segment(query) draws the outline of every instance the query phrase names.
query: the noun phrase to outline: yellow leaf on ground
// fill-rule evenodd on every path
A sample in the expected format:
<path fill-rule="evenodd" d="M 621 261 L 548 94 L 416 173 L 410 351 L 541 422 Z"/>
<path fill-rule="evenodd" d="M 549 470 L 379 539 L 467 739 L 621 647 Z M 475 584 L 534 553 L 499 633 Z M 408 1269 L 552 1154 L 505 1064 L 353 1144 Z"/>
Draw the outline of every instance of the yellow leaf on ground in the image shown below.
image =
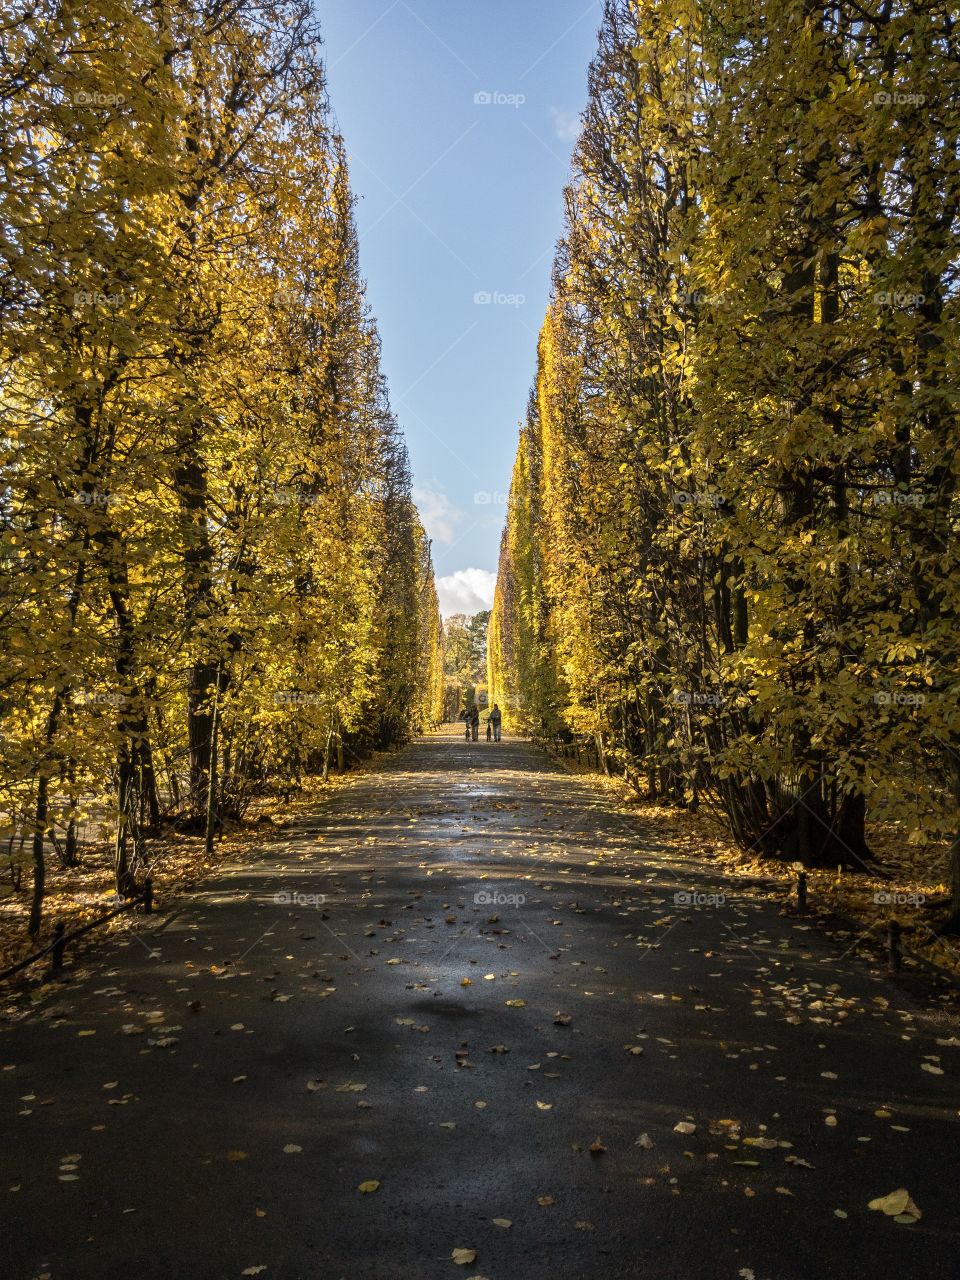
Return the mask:
<path fill-rule="evenodd" d="M 917 1220 L 922 1216 L 920 1211 L 911 1198 L 907 1189 L 900 1188 L 885 1196 L 879 1197 L 869 1202 L 868 1207 L 872 1210 L 878 1210 L 900 1222 L 911 1222 Z"/>

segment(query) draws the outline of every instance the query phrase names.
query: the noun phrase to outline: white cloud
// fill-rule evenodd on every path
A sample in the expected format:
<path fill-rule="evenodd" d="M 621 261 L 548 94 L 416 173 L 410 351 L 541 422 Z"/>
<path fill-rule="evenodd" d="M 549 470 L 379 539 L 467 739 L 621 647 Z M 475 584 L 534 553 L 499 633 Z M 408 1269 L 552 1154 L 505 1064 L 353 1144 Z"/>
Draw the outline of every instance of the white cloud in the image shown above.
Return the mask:
<path fill-rule="evenodd" d="M 428 536 L 435 542 L 445 545 L 452 544 L 455 534 L 455 527 L 459 514 L 445 493 L 437 486 L 435 481 L 425 486 L 413 486 L 412 496 L 419 510 L 423 524 Z"/>
<path fill-rule="evenodd" d="M 556 137 L 562 141 L 571 142 L 576 141 L 581 131 L 581 122 L 579 113 L 556 107 L 551 107 L 549 112 Z"/>
<path fill-rule="evenodd" d="M 493 572 L 477 568 L 466 568 L 437 580 L 437 588 L 442 616 L 446 617 L 456 613 L 473 614 L 492 607 L 496 576 Z"/>

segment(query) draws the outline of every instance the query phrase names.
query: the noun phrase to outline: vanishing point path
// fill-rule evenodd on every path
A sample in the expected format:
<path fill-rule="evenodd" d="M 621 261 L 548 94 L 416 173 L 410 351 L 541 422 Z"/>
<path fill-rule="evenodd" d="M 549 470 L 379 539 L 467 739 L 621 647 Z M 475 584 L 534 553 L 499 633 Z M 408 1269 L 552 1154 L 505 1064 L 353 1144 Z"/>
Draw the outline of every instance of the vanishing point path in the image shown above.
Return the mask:
<path fill-rule="evenodd" d="M 104 946 L 69 985 L 0 1036 L 0 1276 L 5 1280 L 401 1280 L 612 1280 L 617 1277 L 752 1280 L 960 1277 L 959 1050 L 956 1033 L 828 935 L 663 844 L 655 827 L 618 815 L 599 792 L 522 742 L 468 745 L 450 731 L 426 738 L 336 793 L 314 816 L 268 836 L 254 861 L 225 868 L 154 928 Z M 923 1217 L 909 1226 L 866 1206 L 900 1187 L 909 1190 Z"/>

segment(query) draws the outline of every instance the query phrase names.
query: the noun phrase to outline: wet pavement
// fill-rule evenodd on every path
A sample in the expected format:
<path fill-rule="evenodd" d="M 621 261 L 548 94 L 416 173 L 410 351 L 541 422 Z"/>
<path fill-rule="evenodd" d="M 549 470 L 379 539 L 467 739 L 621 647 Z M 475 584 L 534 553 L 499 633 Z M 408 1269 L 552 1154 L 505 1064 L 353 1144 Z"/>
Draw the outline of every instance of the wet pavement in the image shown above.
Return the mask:
<path fill-rule="evenodd" d="M 430 736 L 338 791 L 311 817 L 266 837 L 261 852 L 184 897 L 156 928 L 107 944 L 33 1015 L 0 1031 L 0 1277 L 4 1280 L 228 1280 L 250 1274 L 269 1280 L 612 1280 L 622 1277 L 818 1280 L 851 1275 L 960 1278 L 960 1033 L 935 1002 L 916 1002 L 836 938 L 671 846 L 652 823 L 621 816 L 588 780 L 568 776 L 527 743 L 468 744 L 453 731 Z M 922 1217 L 900 1222 L 867 1203 L 904 1187 Z"/>

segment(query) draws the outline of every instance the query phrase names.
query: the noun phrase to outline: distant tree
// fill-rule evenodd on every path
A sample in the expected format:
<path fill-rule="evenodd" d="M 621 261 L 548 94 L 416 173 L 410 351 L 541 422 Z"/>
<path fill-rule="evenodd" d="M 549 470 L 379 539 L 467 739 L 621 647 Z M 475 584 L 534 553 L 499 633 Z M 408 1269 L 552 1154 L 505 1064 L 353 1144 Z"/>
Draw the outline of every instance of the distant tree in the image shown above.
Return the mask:
<path fill-rule="evenodd" d="M 486 679 L 486 646 L 487 628 L 490 615 L 489 611 L 481 611 L 474 615 L 460 614 L 451 615 L 445 622 L 445 669 L 447 676 L 455 678 L 462 686 L 482 684 Z"/>
<path fill-rule="evenodd" d="M 486 681 L 487 659 L 487 635 L 490 616 L 490 610 L 484 610 L 473 615 L 469 620 L 467 626 L 470 642 L 470 649 L 471 667 L 475 682 L 480 683 Z"/>
<path fill-rule="evenodd" d="M 471 640 L 468 614 L 455 614 L 447 618 L 444 623 L 445 649 L 445 671 L 448 676 L 454 677 L 463 682 L 469 682 L 471 667 Z"/>

